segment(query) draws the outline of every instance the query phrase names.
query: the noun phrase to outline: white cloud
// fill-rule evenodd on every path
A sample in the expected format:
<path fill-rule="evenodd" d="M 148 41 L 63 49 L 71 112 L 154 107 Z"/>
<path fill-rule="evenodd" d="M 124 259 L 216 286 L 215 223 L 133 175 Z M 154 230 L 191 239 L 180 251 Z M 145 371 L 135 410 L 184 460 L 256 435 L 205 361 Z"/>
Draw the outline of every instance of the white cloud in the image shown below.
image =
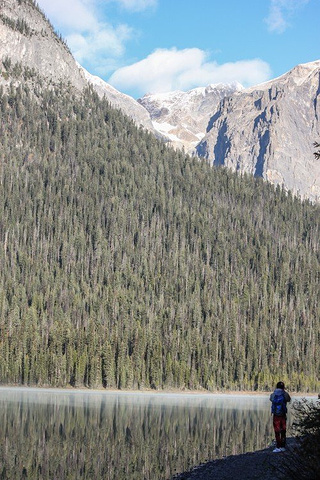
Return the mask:
<path fill-rule="evenodd" d="M 94 70 L 98 70 L 104 74 L 109 73 L 113 70 L 116 59 L 122 56 L 125 51 L 125 43 L 133 36 L 133 30 L 125 24 L 114 26 L 104 20 L 98 7 L 101 5 L 101 0 L 38 0 L 39 5 L 44 11 L 51 21 L 58 29 L 62 28 L 64 32 L 64 36 L 70 48 L 78 62 L 84 64 Z M 102 0 L 105 3 L 110 0 Z"/>
<path fill-rule="evenodd" d="M 289 19 L 292 18 L 297 11 L 311 1 L 309 0 L 270 0 L 269 14 L 265 21 L 267 25 L 269 32 L 282 33 L 290 26 Z"/>
<path fill-rule="evenodd" d="M 79 63 L 89 61 L 94 64 L 96 63 L 100 65 L 106 62 L 106 56 L 119 57 L 123 54 L 125 49 L 124 45 L 125 41 L 130 37 L 130 29 L 124 26 L 115 29 L 113 28 L 106 28 L 106 26 L 99 26 L 101 27 L 85 34 L 78 33 L 67 35 L 67 41 L 75 57 Z"/>
<path fill-rule="evenodd" d="M 38 0 L 38 4 L 44 11 L 54 25 L 59 25 L 60 27 L 64 27 L 70 30 L 86 31 L 97 27 L 98 21 L 92 9 L 95 1 L 87 0 Z"/>
<path fill-rule="evenodd" d="M 171 49 L 159 49 L 155 51 L 146 58 L 132 65 L 118 68 L 124 57 L 127 42 L 137 34 L 127 24 L 113 25 L 106 20 L 107 11 L 104 7 L 109 3 L 116 3 L 122 8 L 132 11 L 138 11 L 157 6 L 158 0 L 38 0 L 39 5 L 45 12 L 57 29 L 61 29 L 77 61 L 89 70 L 105 78 L 113 72 L 109 81 L 117 88 L 121 90 L 131 90 L 143 94 L 149 91 L 156 92 L 171 91 L 176 89 L 187 90 L 196 86 L 206 85 L 213 83 L 238 81 L 244 85 L 248 86 L 262 82 L 270 78 L 270 70 L 269 65 L 258 59 L 246 60 L 220 65 L 213 61 L 209 61 L 207 54 L 198 48 L 191 48 L 183 50 Z"/>
<path fill-rule="evenodd" d="M 157 93 L 176 90 L 188 90 L 194 87 L 217 83 L 229 83 L 237 81 L 245 86 L 249 86 L 264 82 L 271 77 L 271 70 L 267 63 L 259 59 L 237 61 L 220 65 L 214 61 L 208 61 L 206 52 L 197 48 L 180 50 L 173 49 L 158 49 L 146 58 L 134 64 L 119 69 L 113 73 L 109 80 L 112 85 L 121 90 L 127 89 L 136 91 L 140 94 L 151 93 Z"/>
<path fill-rule="evenodd" d="M 158 1 L 159 0 L 114 0 L 127 10 L 134 11 L 141 11 L 151 7 L 155 7 L 157 5 Z"/>

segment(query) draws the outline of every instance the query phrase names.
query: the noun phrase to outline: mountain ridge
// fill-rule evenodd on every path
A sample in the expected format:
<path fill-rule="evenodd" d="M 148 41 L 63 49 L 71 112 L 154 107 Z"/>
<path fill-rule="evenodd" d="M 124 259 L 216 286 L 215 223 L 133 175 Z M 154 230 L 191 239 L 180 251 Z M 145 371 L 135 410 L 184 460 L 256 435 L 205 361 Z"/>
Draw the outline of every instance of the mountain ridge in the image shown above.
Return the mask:
<path fill-rule="evenodd" d="M 92 75 L 76 62 L 63 39 L 57 35 L 49 21 L 33 0 L 0 0 L 0 32 L 1 52 L 0 85 L 7 89 L 12 82 L 16 86 L 28 82 L 37 90 L 46 84 L 53 86 L 59 82 L 79 93 L 90 85 L 102 99 L 104 95 L 114 108 L 118 108 L 132 119 L 139 126 L 151 132 L 176 148 L 204 157 L 215 165 L 222 165 L 233 170 L 260 177 L 300 196 L 318 202 L 320 198 L 320 163 L 315 160 L 313 154 L 313 142 L 320 138 L 320 128 L 319 124 L 320 60 L 299 65 L 281 76 L 259 85 L 244 90 L 239 84 L 223 85 L 219 84 L 196 88 L 187 92 L 172 92 L 154 95 L 147 94 L 137 101 L 131 97 L 120 92 L 100 78 Z"/>
<path fill-rule="evenodd" d="M 298 195 L 318 202 L 320 198 L 320 163 L 313 156 L 313 144 L 320 136 L 320 107 L 319 103 L 320 85 L 320 61 L 299 65 L 280 77 L 234 94 L 222 101 L 210 121 L 207 134 L 197 146 L 198 155 L 203 156 L 216 165 L 223 165 L 233 170 L 259 176 L 276 185 L 280 185 Z"/>

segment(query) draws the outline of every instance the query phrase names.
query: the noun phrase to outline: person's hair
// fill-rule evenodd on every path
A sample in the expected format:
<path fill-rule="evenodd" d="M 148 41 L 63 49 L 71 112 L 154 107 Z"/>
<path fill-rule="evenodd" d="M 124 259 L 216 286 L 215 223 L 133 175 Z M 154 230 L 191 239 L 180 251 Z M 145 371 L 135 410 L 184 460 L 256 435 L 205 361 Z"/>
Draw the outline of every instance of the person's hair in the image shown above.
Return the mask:
<path fill-rule="evenodd" d="M 276 388 L 284 389 L 285 387 L 284 383 L 281 381 L 279 381 L 276 386 Z"/>

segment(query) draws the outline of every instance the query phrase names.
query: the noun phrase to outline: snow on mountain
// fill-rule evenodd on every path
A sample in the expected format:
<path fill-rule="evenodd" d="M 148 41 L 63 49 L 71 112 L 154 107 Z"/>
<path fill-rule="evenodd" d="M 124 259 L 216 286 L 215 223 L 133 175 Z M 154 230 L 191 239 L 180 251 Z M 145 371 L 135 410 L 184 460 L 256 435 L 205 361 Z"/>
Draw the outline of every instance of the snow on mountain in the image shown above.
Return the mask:
<path fill-rule="evenodd" d="M 151 94 L 147 94 L 137 101 L 146 108 L 150 115 L 155 129 L 169 140 L 172 145 L 177 148 L 184 148 L 188 153 L 193 153 L 196 146 L 205 135 L 209 120 L 221 100 L 236 91 L 240 91 L 244 88 L 238 83 L 210 85 L 205 87 L 199 87 L 186 92 L 180 91 L 176 91 L 165 93 Z"/>

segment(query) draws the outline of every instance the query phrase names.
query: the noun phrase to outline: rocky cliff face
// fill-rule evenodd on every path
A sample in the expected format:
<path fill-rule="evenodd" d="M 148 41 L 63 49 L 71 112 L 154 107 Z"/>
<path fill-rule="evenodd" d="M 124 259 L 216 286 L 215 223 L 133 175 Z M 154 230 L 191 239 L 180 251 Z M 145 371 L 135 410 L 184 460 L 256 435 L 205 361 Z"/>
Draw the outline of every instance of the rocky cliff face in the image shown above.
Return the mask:
<path fill-rule="evenodd" d="M 236 91 L 242 90 L 244 88 L 238 83 L 228 85 L 218 84 L 193 89 L 187 92 L 177 91 L 158 94 L 148 94 L 137 101 L 146 108 L 150 115 L 155 129 L 166 138 L 175 148 L 184 148 L 188 153 L 193 153 L 197 144 L 205 135 L 209 120 L 220 102 L 223 98 L 230 95 Z"/>
<path fill-rule="evenodd" d="M 54 31 L 48 20 L 32 0 L 0 0 L 0 85 L 6 86 L 12 82 L 18 84 L 22 79 L 27 80 L 33 77 L 35 71 L 38 77 L 36 81 L 43 80 L 46 86 L 62 83 L 72 85 L 76 91 L 80 91 L 90 83 L 100 96 L 105 95 L 111 105 L 122 110 L 138 124 L 148 129 L 153 130 L 152 124 L 149 116 L 145 109 L 134 99 L 119 92 L 102 80 L 92 76 L 78 65 L 64 42 Z"/>
<path fill-rule="evenodd" d="M 208 132 L 197 148 L 198 154 L 212 160 L 215 165 L 224 165 L 232 169 L 264 178 L 274 184 L 279 184 L 301 196 L 316 201 L 320 201 L 320 162 L 313 157 L 313 142 L 320 139 L 320 60 L 296 67 L 286 74 L 267 83 L 236 93 L 222 101 L 209 123 Z"/>
<path fill-rule="evenodd" d="M 54 33 L 53 29 L 45 17 L 31 0 L 0 0 L 0 56 L 2 63 L 10 58 L 11 65 L 19 64 L 31 70 L 33 69 L 45 79 L 47 83 L 71 82 L 77 89 L 81 89 L 86 85 L 86 81 L 76 66 L 75 61 L 65 43 Z M 2 74 L 0 83 L 4 84 L 7 79 L 6 75 Z M 10 82 L 11 78 L 7 78 Z"/>

